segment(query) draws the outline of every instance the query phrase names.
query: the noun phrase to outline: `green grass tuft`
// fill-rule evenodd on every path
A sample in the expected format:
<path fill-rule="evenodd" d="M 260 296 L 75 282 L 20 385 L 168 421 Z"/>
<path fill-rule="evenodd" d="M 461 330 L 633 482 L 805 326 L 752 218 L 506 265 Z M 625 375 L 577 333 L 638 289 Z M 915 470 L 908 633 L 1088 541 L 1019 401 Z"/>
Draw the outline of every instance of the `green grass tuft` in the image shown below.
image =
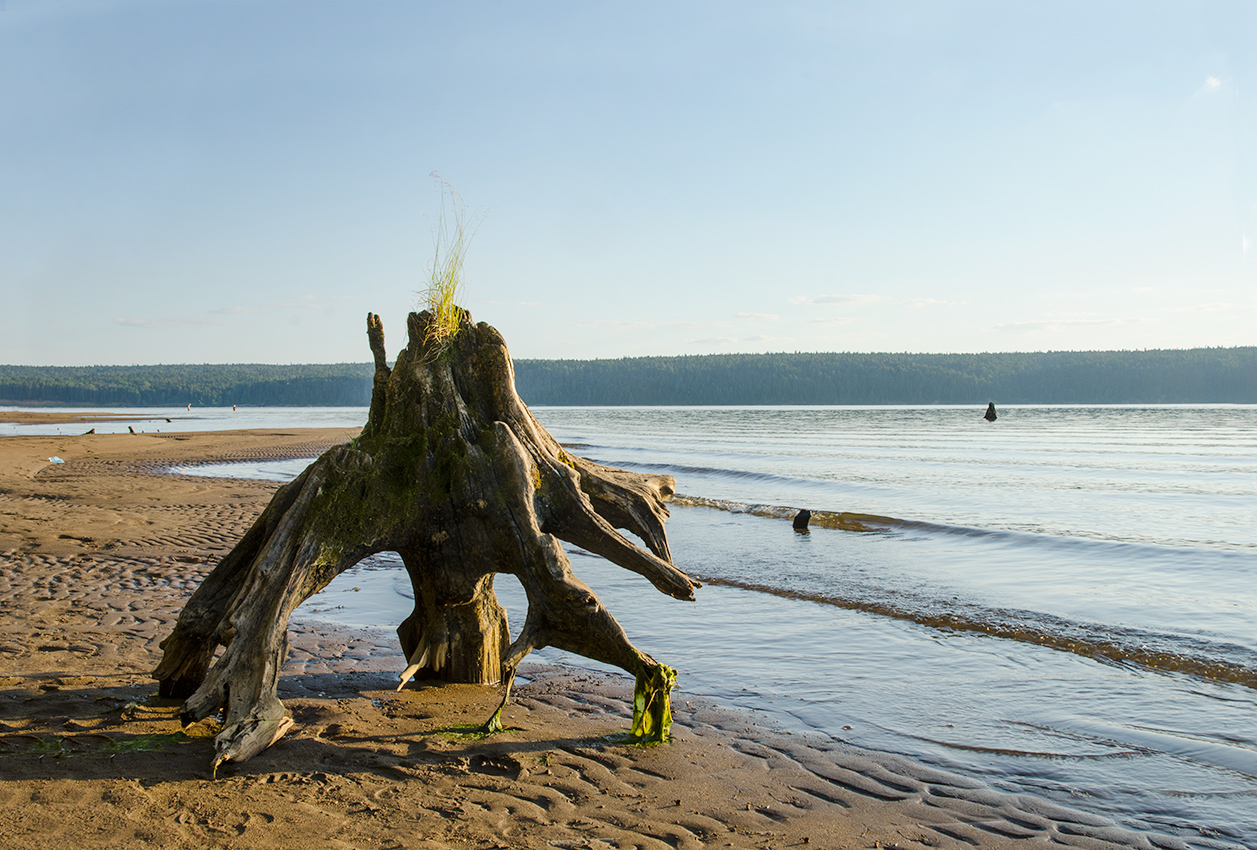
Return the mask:
<path fill-rule="evenodd" d="M 461 197 L 449 182 L 433 171 L 431 176 L 440 183 L 442 194 L 441 208 L 434 235 L 434 258 L 429 270 L 429 284 L 422 294 L 424 305 L 431 315 L 424 342 L 430 357 L 440 354 L 458 332 L 465 311 L 456 302 L 461 298 L 463 285 L 463 268 L 468 246 L 479 224 L 474 216 L 468 221 L 465 205 Z"/>

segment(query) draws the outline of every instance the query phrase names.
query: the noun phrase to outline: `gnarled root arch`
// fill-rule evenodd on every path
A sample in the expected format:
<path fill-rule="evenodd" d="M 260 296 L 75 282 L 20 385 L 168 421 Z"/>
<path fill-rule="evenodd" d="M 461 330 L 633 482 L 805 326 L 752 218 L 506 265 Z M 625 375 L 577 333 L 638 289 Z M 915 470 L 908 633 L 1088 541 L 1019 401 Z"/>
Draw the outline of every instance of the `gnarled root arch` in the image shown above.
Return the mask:
<path fill-rule="evenodd" d="M 368 335 L 376 366 L 369 420 L 357 440 L 330 450 L 278 492 L 244 537 L 207 577 L 180 614 L 155 673 L 162 696 L 186 698 L 182 718 L 191 723 L 226 709 L 225 726 L 216 739 L 215 767 L 225 761 L 242 761 L 270 746 L 291 723 L 275 690 L 288 647 L 287 622 L 294 609 L 339 574 L 375 552 L 397 551 L 408 570 L 415 592 L 415 609 L 397 630 L 409 666 L 402 676 L 429 675 L 452 681 L 504 685 L 504 706 L 517 665 L 531 650 L 551 645 L 619 667 L 636 677 L 633 735 L 661 740 L 670 722 L 668 697 L 676 672 L 635 648 L 596 595 L 574 574 L 559 541 L 566 540 L 642 575 L 664 594 L 690 600 L 698 583 L 672 565 L 664 525 L 674 481 L 670 476 L 638 474 L 604 467 L 566 452 L 539 423 L 515 393 L 513 369 L 505 342 L 495 329 L 464 314 L 458 334 L 440 351 L 425 348 L 427 312 L 408 316 L 409 345 L 389 368 L 379 317 L 368 315 Z M 507 572 L 520 580 L 528 599 L 527 615 L 517 640 L 510 642 L 505 614 L 493 594 L 493 576 Z M 616 531 L 624 528 L 646 543 L 644 550 Z"/>

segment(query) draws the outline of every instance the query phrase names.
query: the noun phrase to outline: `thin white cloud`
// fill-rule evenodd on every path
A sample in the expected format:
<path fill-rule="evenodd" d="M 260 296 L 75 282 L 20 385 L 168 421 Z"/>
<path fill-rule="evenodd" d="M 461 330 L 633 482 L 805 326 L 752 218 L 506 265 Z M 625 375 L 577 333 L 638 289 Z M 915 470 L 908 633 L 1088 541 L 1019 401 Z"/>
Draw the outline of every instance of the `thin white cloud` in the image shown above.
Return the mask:
<path fill-rule="evenodd" d="M 153 329 L 158 329 L 178 326 L 178 320 L 147 319 L 116 317 L 113 321 L 120 326 Z"/>
<path fill-rule="evenodd" d="M 1028 332 L 1059 331 L 1069 328 L 1107 326 L 1111 327 L 1150 324 L 1160 320 L 1141 317 L 1113 319 L 1077 317 L 1057 317 L 1033 321 L 1011 322 L 995 325 L 994 330 L 1008 332 Z"/>
<path fill-rule="evenodd" d="M 796 296 L 789 299 L 791 303 L 805 305 L 850 304 L 864 304 L 887 300 L 885 296 L 881 296 L 869 294 L 830 294 L 815 296 Z"/>
<path fill-rule="evenodd" d="M 780 318 L 778 314 L 756 313 L 741 312 L 737 314 L 738 318 L 769 321 L 775 321 Z"/>
<path fill-rule="evenodd" d="M 531 301 L 504 301 L 490 299 L 485 302 L 486 304 L 529 308 L 541 307 L 541 302 Z"/>
<path fill-rule="evenodd" d="M 632 328 L 636 329 L 726 327 L 731 323 L 727 321 L 716 320 L 704 321 L 638 321 L 607 319 L 574 323 L 576 327 L 591 329 L 603 329 Z"/>
<path fill-rule="evenodd" d="M 1074 327 L 1088 325 L 1100 325 L 1109 324 L 1102 320 L 1039 320 L 1035 321 L 1023 321 L 1002 323 L 994 326 L 994 330 L 1009 332 L 1030 332 L 1059 330 L 1069 327 Z"/>
<path fill-rule="evenodd" d="M 808 320 L 808 324 L 824 326 L 835 326 L 851 324 L 855 320 L 850 317 L 823 317 L 821 318 L 815 318 Z"/>
<path fill-rule="evenodd" d="M 154 329 L 224 325 L 224 322 L 208 314 L 201 314 L 196 316 L 174 317 L 144 318 L 126 317 L 115 318 L 114 322 L 120 326 Z"/>
<path fill-rule="evenodd" d="M 1209 75 L 1204 81 L 1194 95 L 1198 98 L 1211 96 L 1217 94 L 1227 87 L 1229 81 L 1225 78 L 1215 75 Z"/>
<path fill-rule="evenodd" d="M 903 306 L 914 308 L 935 306 L 962 305 L 968 303 L 963 301 L 959 302 L 932 298 L 917 298 L 915 299 L 909 299 L 902 302 Z"/>
<path fill-rule="evenodd" d="M 784 344 L 794 342 L 793 338 L 758 334 L 742 337 L 721 336 L 687 340 L 689 344 L 704 345 L 745 345 Z"/>
<path fill-rule="evenodd" d="M 1211 302 L 1201 304 L 1189 305 L 1185 305 L 1174 308 L 1175 312 L 1185 313 L 1208 312 L 1220 312 L 1233 310 L 1236 306 L 1227 302 Z"/>

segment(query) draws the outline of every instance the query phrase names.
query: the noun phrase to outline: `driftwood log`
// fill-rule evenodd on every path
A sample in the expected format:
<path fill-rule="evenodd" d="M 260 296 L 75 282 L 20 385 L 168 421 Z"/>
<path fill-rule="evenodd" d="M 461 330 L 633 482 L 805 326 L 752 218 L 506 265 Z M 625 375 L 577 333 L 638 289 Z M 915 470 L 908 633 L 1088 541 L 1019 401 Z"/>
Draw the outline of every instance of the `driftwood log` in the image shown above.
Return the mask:
<path fill-rule="evenodd" d="M 504 339 L 488 324 L 473 325 L 465 312 L 454 338 L 443 346 L 427 341 L 428 312 L 408 318 L 409 344 L 389 368 L 380 318 L 368 314 L 368 336 L 376 365 L 369 419 L 357 440 L 328 450 L 293 481 L 281 488 L 248 532 L 209 574 L 181 612 L 154 675 L 165 697 L 185 698 L 182 719 L 189 724 L 225 711 L 223 730 L 216 736 L 214 765 L 249 758 L 273 744 L 291 724 L 275 689 L 288 649 L 287 624 L 292 611 L 343 571 L 381 550 L 399 552 L 414 586 L 415 610 L 397 629 L 409 665 L 401 677 L 434 676 L 450 682 L 503 684 L 504 700 L 485 727 L 498 730 L 518 663 L 533 649 L 551 645 L 622 668 L 636 678 L 632 735 L 655 740 L 665 737 L 670 720 L 668 697 L 676 672 L 637 649 L 593 592 L 573 574 L 559 538 L 645 576 L 660 592 L 690 600 L 698 583 L 672 565 L 664 524 L 675 479 L 607 468 L 570 454 L 539 424 L 515 392 L 512 363 Z M 511 643 L 505 614 L 492 589 L 496 573 L 514 574 L 527 592 L 528 612 L 518 638 Z M 641 549 L 615 529 L 634 533 L 650 550 Z"/>

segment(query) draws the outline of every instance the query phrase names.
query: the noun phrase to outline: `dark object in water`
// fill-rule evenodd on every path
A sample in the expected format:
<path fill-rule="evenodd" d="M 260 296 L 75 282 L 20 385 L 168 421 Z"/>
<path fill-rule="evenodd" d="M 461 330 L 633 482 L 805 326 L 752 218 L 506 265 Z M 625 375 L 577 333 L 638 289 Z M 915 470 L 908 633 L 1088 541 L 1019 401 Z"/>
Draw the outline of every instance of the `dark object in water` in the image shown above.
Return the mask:
<path fill-rule="evenodd" d="M 87 432 L 86 431 L 84 435 L 93 435 L 96 433 L 94 427 Z"/>
<path fill-rule="evenodd" d="M 793 527 L 795 531 L 804 532 L 808 532 L 808 525 L 811 518 L 811 512 L 806 509 L 802 509 L 795 517 L 793 521 Z"/>
<path fill-rule="evenodd" d="M 128 426 L 128 430 L 131 434 L 135 434 L 136 433 L 133 427 L 134 426 Z"/>
<path fill-rule="evenodd" d="M 994 403 L 990 402 L 983 418 L 989 422 L 993 422 L 997 420 L 997 415 Z"/>

